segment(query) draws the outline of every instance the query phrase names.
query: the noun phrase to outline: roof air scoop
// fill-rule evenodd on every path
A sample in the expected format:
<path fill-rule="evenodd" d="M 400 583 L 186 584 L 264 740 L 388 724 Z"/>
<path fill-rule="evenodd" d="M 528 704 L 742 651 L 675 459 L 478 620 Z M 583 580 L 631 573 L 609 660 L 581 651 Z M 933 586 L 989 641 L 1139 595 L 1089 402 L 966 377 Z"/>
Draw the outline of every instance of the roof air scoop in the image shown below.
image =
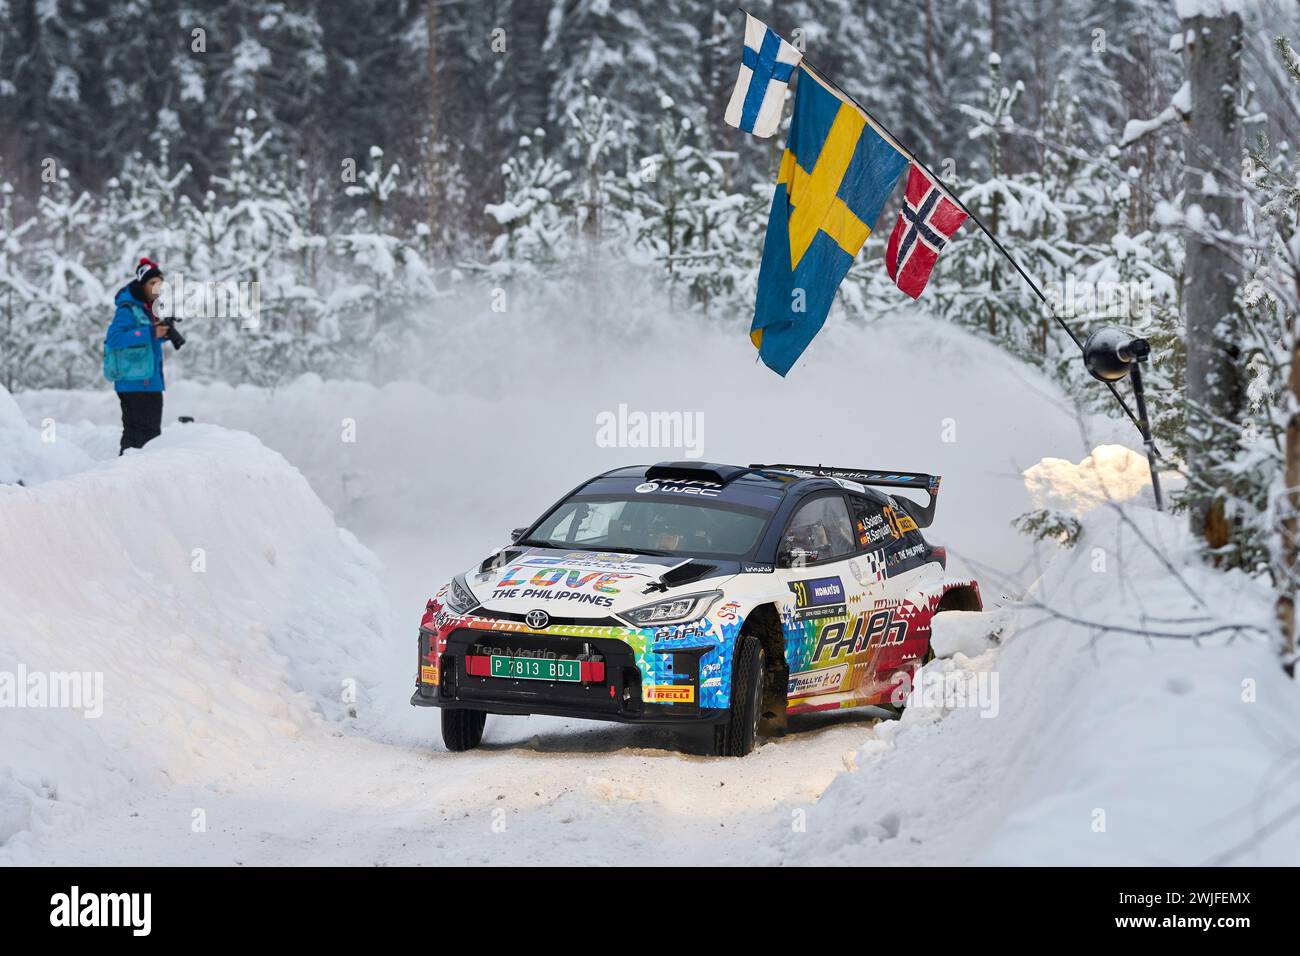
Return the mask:
<path fill-rule="evenodd" d="M 647 481 L 703 481 L 724 485 L 752 469 L 731 465 L 689 461 L 663 462 L 648 467 L 645 476 Z"/>

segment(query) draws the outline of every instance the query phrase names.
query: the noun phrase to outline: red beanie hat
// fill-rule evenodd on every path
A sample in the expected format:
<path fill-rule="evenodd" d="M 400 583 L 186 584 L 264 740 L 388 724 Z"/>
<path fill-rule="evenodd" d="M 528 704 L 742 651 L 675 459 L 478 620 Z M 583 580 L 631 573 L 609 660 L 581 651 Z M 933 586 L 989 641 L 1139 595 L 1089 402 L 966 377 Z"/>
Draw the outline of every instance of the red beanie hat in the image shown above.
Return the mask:
<path fill-rule="evenodd" d="M 135 281 L 143 285 L 151 279 L 156 277 L 161 278 L 162 274 L 161 270 L 157 263 L 146 257 L 141 257 L 135 271 Z"/>

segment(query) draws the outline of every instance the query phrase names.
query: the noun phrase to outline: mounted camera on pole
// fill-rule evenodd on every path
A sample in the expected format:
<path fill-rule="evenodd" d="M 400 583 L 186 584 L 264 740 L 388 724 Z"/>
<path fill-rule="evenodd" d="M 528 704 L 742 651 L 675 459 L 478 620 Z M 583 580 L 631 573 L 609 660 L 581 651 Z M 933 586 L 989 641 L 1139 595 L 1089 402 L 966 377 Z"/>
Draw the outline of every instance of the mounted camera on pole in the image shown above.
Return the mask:
<path fill-rule="evenodd" d="M 1157 510 L 1163 510 L 1162 495 L 1156 465 L 1157 456 L 1145 402 L 1141 366 L 1150 356 L 1150 346 L 1146 339 L 1136 336 L 1130 331 L 1111 326 L 1096 329 L 1088 338 L 1083 347 L 1084 363 L 1091 375 L 1100 381 L 1112 384 L 1127 376 L 1131 379 L 1137 411 L 1138 426 L 1146 448 L 1148 462 Z"/>

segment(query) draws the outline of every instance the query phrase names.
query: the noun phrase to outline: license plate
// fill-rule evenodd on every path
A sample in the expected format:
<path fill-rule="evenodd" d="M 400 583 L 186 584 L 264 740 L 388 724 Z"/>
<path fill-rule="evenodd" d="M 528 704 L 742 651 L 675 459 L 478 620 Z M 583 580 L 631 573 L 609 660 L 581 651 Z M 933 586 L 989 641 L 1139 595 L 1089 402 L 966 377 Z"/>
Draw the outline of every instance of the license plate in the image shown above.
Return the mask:
<path fill-rule="evenodd" d="M 579 682 L 581 678 L 580 662 L 576 660 L 497 656 L 490 657 L 491 676 L 498 678 L 525 679 L 570 682 Z"/>

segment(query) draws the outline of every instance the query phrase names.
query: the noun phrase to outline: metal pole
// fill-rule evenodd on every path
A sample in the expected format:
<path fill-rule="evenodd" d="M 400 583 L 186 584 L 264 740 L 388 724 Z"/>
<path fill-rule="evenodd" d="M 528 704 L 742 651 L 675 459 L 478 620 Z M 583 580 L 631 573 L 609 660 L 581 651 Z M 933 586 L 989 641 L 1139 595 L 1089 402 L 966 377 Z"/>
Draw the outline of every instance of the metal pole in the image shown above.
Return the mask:
<path fill-rule="evenodd" d="M 956 196 L 952 189 L 937 176 L 929 166 L 903 145 L 893 133 L 850 94 L 831 80 L 820 70 L 805 58 L 800 64 L 815 78 L 823 81 L 856 107 L 890 140 L 892 145 L 911 162 L 921 168 L 955 205 L 959 207 L 990 241 L 999 253 L 1005 257 L 1024 281 L 1039 298 L 1052 317 L 1081 351 L 1083 343 L 1072 329 L 1055 311 L 1039 286 L 978 216 Z M 1106 386 L 1131 422 L 1141 430 L 1140 420 L 1129 407 L 1113 383 L 1105 382 Z"/>
<path fill-rule="evenodd" d="M 1145 402 L 1140 359 L 1130 363 L 1130 372 L 1139 419 L 1139 427 L 1145 444 L 1153 491 L 1157 510 L 1163 511 L 1162 493 L 1156 463 L 1157 454 L 1152 436 Z"/>
<path fill-rule="evenodd" d="M 960 208 L 978 227 L 1012 266 L 1047 308 L 1049 313 L 1082 352 L 1083 344 L 1073 330 L 1055 311 L 1040 288 L 1010 253 L 974 212 L 970 210 L 940 178 L 863 105 L 813 64 L 804 56 L 799 64 L 812 78 L 831 88 L 858 109 L 891 144 L 911 162 L 921 168 L 952 202 Z M 1131 422 L 1142 431 L 1142 424 L 1112 382 L 1103 382 Z M 750 15 L 744 7 L 737 7 L 741 12 Z M 1152 443 L 1151 448 L 1158 457 L 1159 452 Z M 1149 435 L 1144 434 L 1144 441 L 1151 443 Z"/>

